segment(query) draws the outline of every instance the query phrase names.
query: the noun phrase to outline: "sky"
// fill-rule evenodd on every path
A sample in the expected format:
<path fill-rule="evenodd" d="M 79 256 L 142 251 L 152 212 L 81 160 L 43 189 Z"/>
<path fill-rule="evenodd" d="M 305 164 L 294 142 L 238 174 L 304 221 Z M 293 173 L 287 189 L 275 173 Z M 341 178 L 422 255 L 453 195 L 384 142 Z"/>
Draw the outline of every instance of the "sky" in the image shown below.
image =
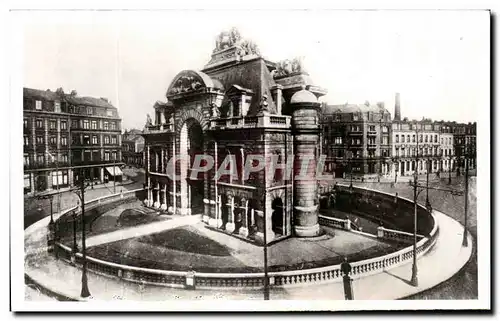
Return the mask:
<path fill-rule="evenodd" d="M 489 14 L 485 11 L 329 11 L 325 10 L 293 11 L 187 11 L 166 11 L 116 12 L 18 12 L 18 22 L 22 25 L 23 39 L 23 86 L 40 89 L 55 89 L 61 86 L 67 92 L 75 89 L 79 95 L 108 98 L 117 107 L 122 118 L 122 129 L 143 128 L 147 113 L 153 115 L 153 105 L 157 100 L 166 101 L 165 93 L 176 74 L 185 69 L 200 70 L 210 59 L 217 34 L 236 26 L 243 37 L 256 42 L 264 58 L 274 61 L 301 56 L 314 83 L 329 91 L 321 100 L 331 104 L 358 103 L 383 101 L 393 115 L 395 92 L 401 93 L 401 116 L 415 119 L 428 118 L 463 122 L 478 121 L 478 109 L 489 109 L 489 38 Z"/>

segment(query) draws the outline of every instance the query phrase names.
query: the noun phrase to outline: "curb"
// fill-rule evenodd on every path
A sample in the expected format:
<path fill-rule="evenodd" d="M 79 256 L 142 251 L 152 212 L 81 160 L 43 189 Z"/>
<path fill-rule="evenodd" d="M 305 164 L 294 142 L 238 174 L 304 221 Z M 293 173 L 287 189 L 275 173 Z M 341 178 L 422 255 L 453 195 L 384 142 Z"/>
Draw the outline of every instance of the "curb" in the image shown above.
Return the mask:
<path fill-rule="evenodd" d="M 54 298 L 59 301 L 66 301 L 79 302 L 83 300 L 79 299 L 78 299 L 67 296 L 54 290 L 53 290 L 37 281 L 26 273 L 24 273 L 25 285 L 29 287 L 29 284 L 35 285 L 38 290 L 42 293 L 52 298 Z"/>

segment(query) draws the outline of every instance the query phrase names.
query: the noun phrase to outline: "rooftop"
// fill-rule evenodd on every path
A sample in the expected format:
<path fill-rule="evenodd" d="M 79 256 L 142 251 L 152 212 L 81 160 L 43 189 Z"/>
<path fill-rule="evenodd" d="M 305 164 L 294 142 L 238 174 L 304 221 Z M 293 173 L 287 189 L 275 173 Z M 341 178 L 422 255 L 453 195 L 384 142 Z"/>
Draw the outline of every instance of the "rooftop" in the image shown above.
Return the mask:
<path fill-rule="evenodd" d="M 80 96 L 63 93 L 55 92 L 48 89 L 44 91 L 43 90 L 28 88 L 24 87 L 23 90 L 23 96 L 27 98 L 37 99 L 42 100 L 49 101 L 62 100 L 66 101 L 71 104 L 75 105 L 79 105 L 110 108 L 115 108 L 107 99 L 103 98 L 99 98 L 84 96 Z"/>

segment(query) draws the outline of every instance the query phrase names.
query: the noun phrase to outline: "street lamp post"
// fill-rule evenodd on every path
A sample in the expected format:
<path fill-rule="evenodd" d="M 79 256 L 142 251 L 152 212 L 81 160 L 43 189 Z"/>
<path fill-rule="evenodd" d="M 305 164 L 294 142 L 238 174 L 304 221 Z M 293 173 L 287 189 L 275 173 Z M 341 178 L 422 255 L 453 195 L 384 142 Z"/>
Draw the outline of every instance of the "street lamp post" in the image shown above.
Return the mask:
<path fill-rule="evenodd" d="M 79 197 L 81 204 L 81 218 L 82 240 L 82 276 L 81 281 L 82 285 L 81 292 L 81 297 L 86 298 L 91 296 L 88 286 L 87 271 L 86 248 L 85 223 L 85 189 L 90 185 L 86 184 L 85 185 L 84 172 L 83 168 L 80 173 L 78 178 L 80 186 L 75 190 L 74 189 L 75 194 Z M 74 241 L 76 242 L 76 236 Z"/>
<path fill-rule="evenodd" d="M 416 287 L 418 284 L 418 278 L 417 255 L 416 247 L 417 239 L 417 198 L 418 164 L 419 143 L 418 130 L 417 124 L 415 124 L 416 140 L 416 164 L 417 168 L 414 172 L 414 218 L 413 253 L 413 258 L 412 271 L 411 284 Z"/>
<path fill-rule="evenodd" d="M 465 169 L 465 199 L 464 218 L 464 227 L 463 240 L 462 245 L 465 247 L 469 246 L 468 245 L 467 230 L 467 222 L 468 202 L 468 190 L 469 186 L 468 181 L 469 176 L 468 178 L 469 172 L 468 174 L 469 165 L 467 160 L 466 158 Z"/>
<path fill-rule="evenodd" d="M 269 284 L 268 269 L 268 265 L 267 244 L 267 225 L 266 220 L 267 222 L 266 216 L 264 211 L 263 213 L 263 218 L 264 222 L 263 226 L 264 230 L 264 237 L 263 235 L 264 243 L 264 250 L 263 248 L 264 256 L 264 300 L 269 300 Z"/>
<path fill-rule="evenodd" d="M 78 250 L 77 243 L 77 237 L 76 239 L 77 231 L 77 225 L 76 221 L 77 217 L 76 211 L 73 211 L 72 215 L 73 217 L 73 253 L 75 253 L 76 254 Z"/>
<path fill-rule="evenodd" d="M 429 158 L 427 161 L 427 165 L 426 182 L 426 207 L 429 208 L 430 208 L 429 193 L 429 174 L 431 165 L 431 161 Z"/>
<path fill-rule="evenodd" d="M 452 158 L 453 157 L 449 156 L 448 167 L 448 174 L 449 172 L 448 181 L 448 185 L 451 185 L 451 179 L 452 163 Z"/>

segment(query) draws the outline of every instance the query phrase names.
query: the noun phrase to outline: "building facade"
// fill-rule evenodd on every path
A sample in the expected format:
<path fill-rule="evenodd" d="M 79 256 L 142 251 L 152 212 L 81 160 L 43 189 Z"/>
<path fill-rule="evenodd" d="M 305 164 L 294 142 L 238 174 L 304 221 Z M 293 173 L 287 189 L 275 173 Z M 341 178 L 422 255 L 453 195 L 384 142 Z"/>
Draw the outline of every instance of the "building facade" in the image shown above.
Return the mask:
<path fill-rule="evenodd" d="M 392 132 L 390 113 L 380 103 L 374 106 L 367 103 L 363 105 L 346 104 L 342 105 L 324 105 L 322 109 L 322 152 L 326 157 L 326 167 L 329 172 L 334 173 L 335 177 L 352 178 L 356 180 L 373 180 L 390 175 Z"/>
<path fill-rule="evenodd" d="M 142 135 L 142 131 L 136 129 L 132 129 L 132 130 L 124 132 L 122 136 L 122 151 L 123 161 L 126 165 L 140 168 L 144 167 L 144 161 L 143 163 L 144 155 L 143 153 L 144 149 L 144 138 Z"/>
<path fill-rule="evenodd" d="M 287 60 L 278 64 L 263 59 L 254 43 L 244 40 L 234 28 L 219 35 L 211 59 L 201 71 L 191 70 L 182 71 L 174 78 L 166 92 L 167 103 L 158 102 L 154 107 L 154 119 L 148 117 L 143 134 L 145 138 L 145 159 L 147 198 L 145 205 L 184 215 L 202 214 L 204 222 L 220 230 L 246 238 L 259 244 L 282 239 L 293 235 L 303 237 L 319 235 L 317 189 L 315 163 L 319 153 L 319 105 L 318 98 L 327 92 L 313 85 L 310 78 L 303 70 L 299 60 Z M 305 180 L 295 182 L 295 176 L 287 175 L 287 169 L 301 165 L 294 162 L 293 151 L 298 154 L 312 158 Z M 201 174 L 192 170 L 197 155 L 205 155 L 213 160 L 214 165 Z M 275 171 L 269 171 L 269 161 L 281 168 Z M 254 170 L 245 172 L 245 164 L 250 164 Z M 216 175 L 220 169 L 228 170 L 225 175 Z M 263 157 L 265 164 L 254 158 L 255 155 Z"/>
<path fill-rule="evenodd" d="M 477 126 L 475 122 L 473 123 L 451 123 L 450 126 L 452 127 L 454 138 L 454 146 L 457 162 L 457 167 L 458 173 L 465 171 L 466 162 L 467 160 L 470 169 L 474 169 L 477 167 L 476 162 L 476 153 L 477 149 L 476 142 Z"/>
<path fill-rule="evenodd" d="M 72 186 L 79 173 L 92 183 L 104 182 L 111 177 L 117 178 L 121 177 L 120 163 L 121 155 L 121 121 L 116 108 L 103 98 L 83 97 L 78 96 L 74 90 L 71 94 L 66 94 L 60 88 L 55 92 L 48 90 L 44 91 L 30 88 L 23 88 L 23 128 L 24 150 L 24 190 L 27 195 Z"/>
<path fill-rule="evenodd" d="M 412 176 L 416 171 L 420 174 L 426 173 L 428 169 L 430 173 L 436 172 L 441 170 L 441 128 L 440 124 L 428 120 L 416 121 L 410 121 L 406 120 L 400 121 L 394 121 L 392 125 L 393 143 L 393 161 L 392 176 Z"/>

